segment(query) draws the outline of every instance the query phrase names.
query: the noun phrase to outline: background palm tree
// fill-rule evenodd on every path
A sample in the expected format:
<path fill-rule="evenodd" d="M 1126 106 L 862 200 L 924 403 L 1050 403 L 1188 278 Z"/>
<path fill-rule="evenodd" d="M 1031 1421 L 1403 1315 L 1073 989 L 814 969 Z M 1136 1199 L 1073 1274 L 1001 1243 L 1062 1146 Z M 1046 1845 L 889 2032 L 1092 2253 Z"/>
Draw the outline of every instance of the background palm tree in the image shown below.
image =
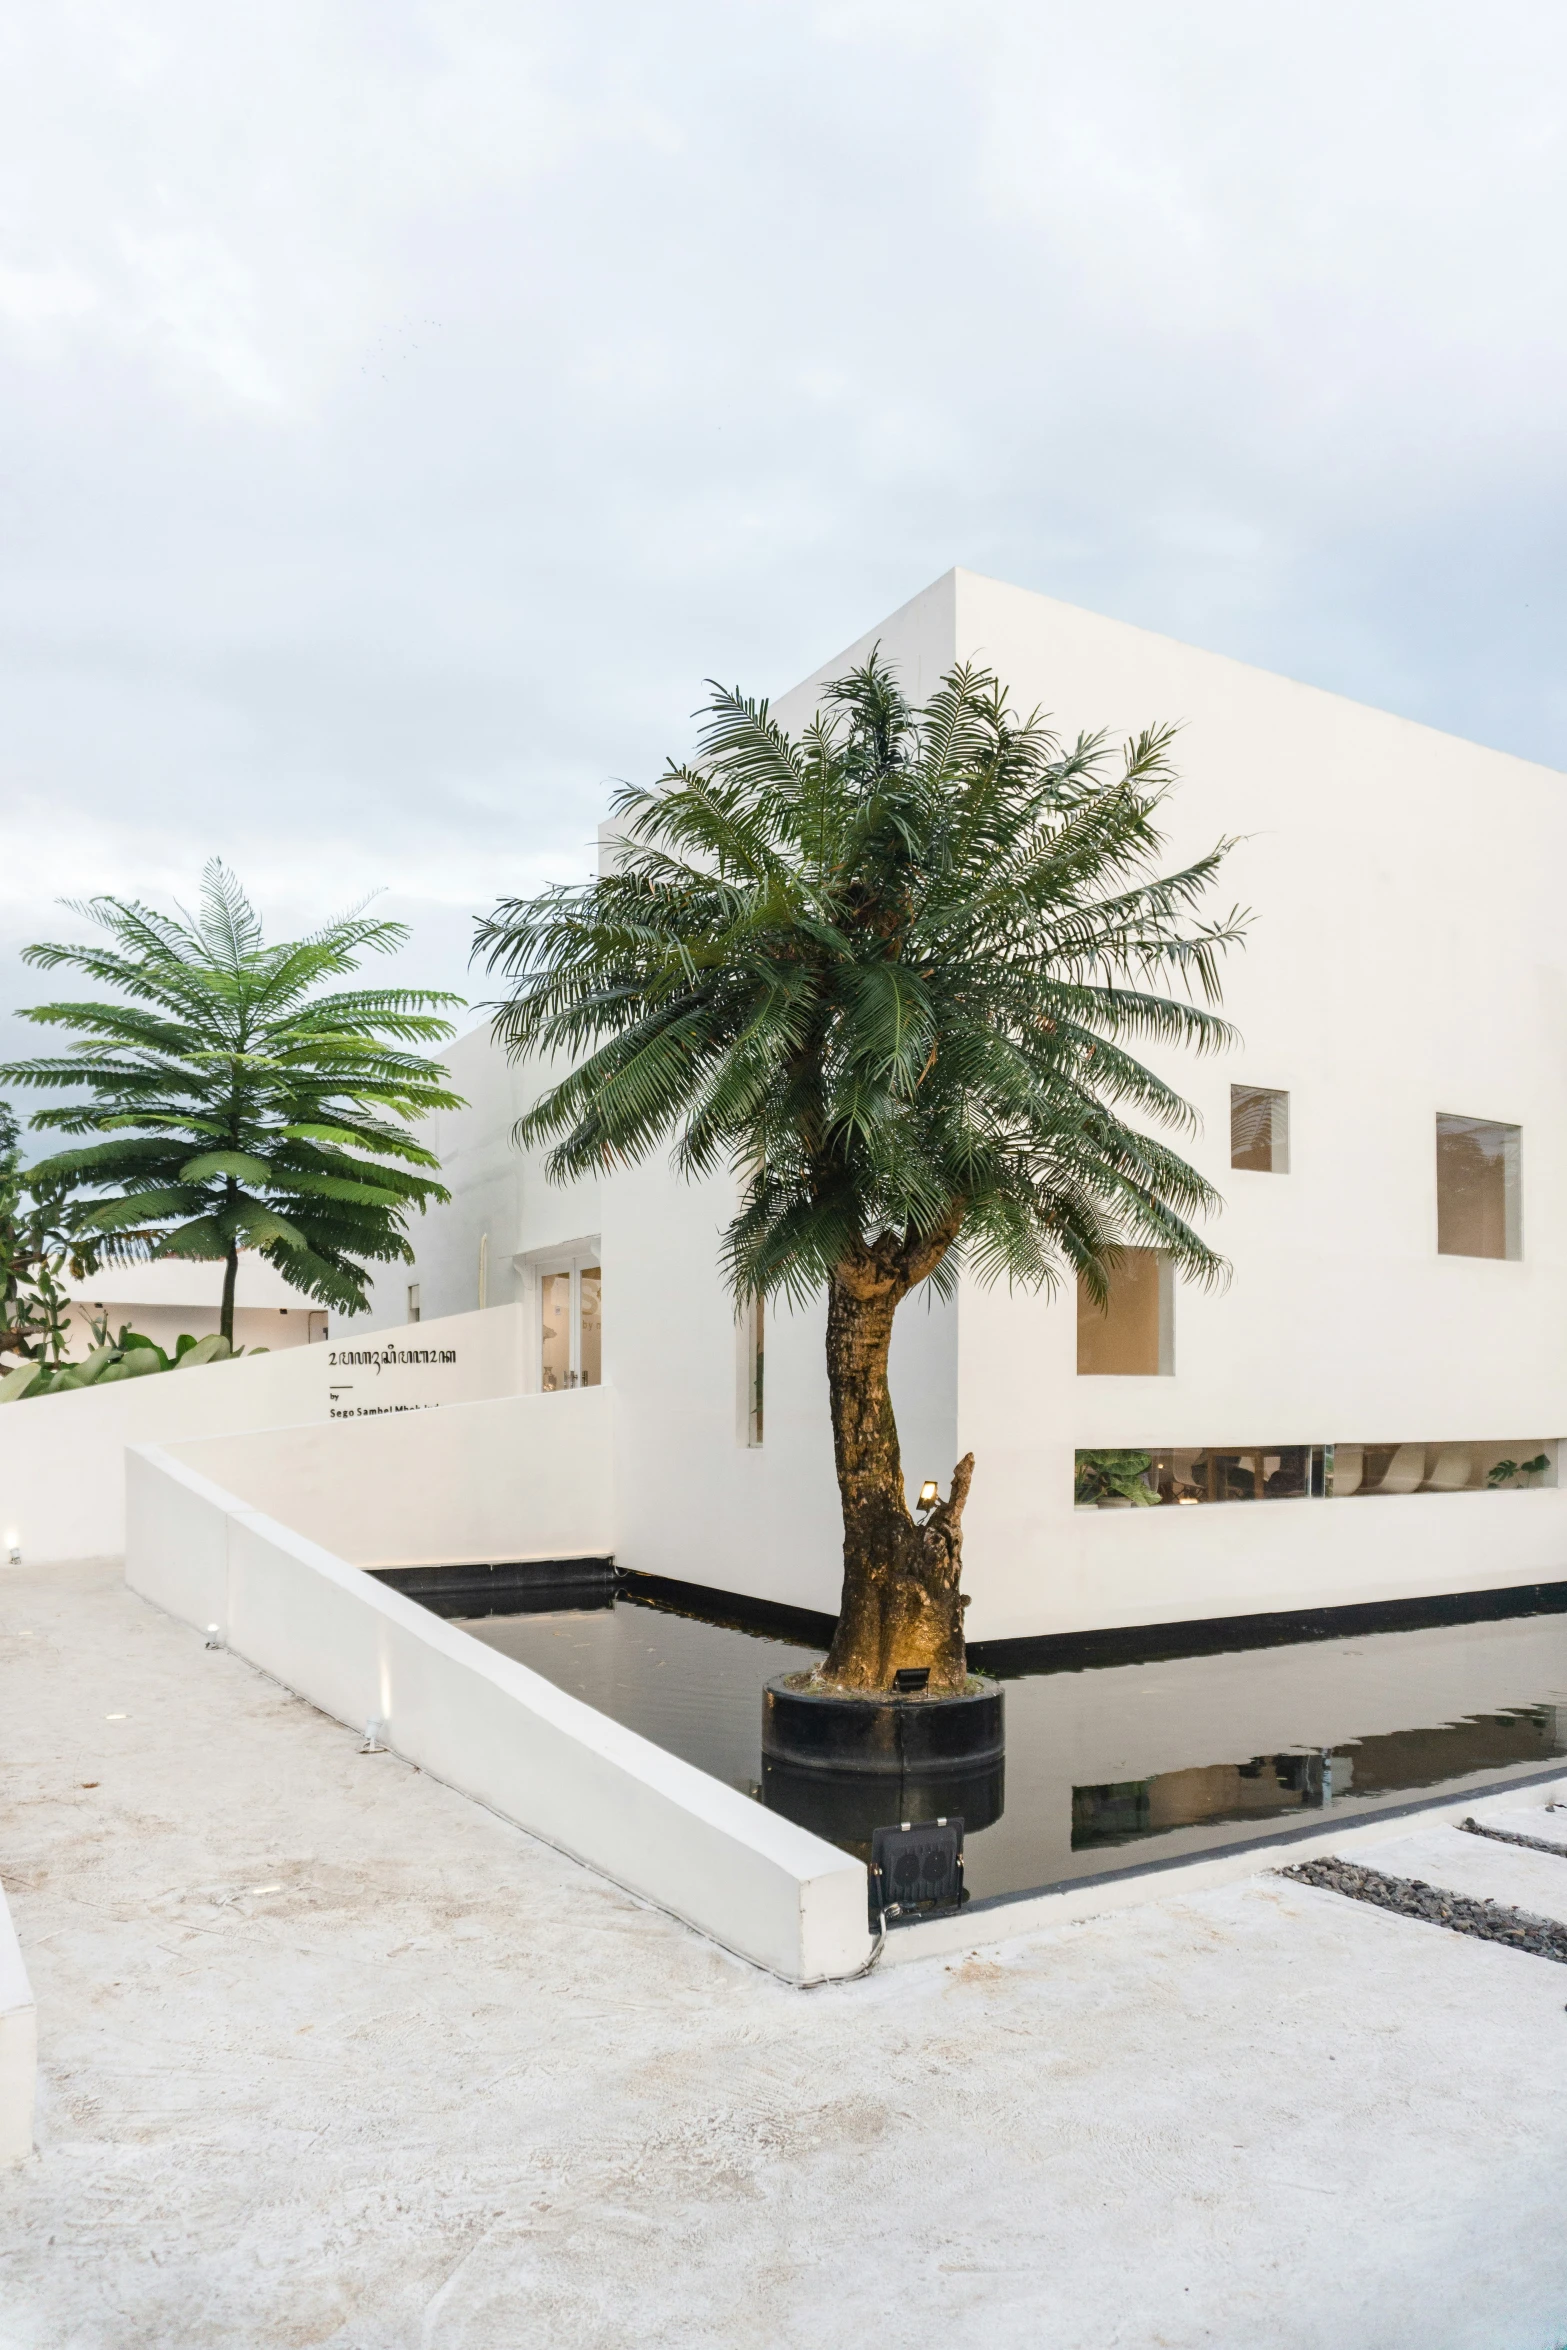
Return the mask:
<path fill-rule="evenodd" d="M 845 1541 L 842 1609 L 822 1680 L 842 1689 L 887 1689 L 898 1667 L 929 1665 L 932 1688 L 964 1686 L 960 1527 L 974 1460 L 959 1462 L 948 1495 L 920 1523 L 908 1508 L 886 1370 L 895 1309 L 922 1281 L 950 1291 L 960 1267 L 1038 1287 L 1070 1267 L 1102 1303 L 1117 1249 L 1133 1241 L 1168 1251 L 1188 1274 L 1211 1280 L 1220 1263 L 1188 1219 L 1218 1204 L 1207 1182 L 1170 1148 L 1123 1118 L 1190 1129 L 1195 1113 L 1130 1045 L 1218 1047 L 1231 1033 L 1217 1014 L 1217 955 L 1241 926 L 1191 917 L 1228 845 L 1161 876 L 1155 811 L 1171 780 L 1168 729 L 1145 732 L 1113 759 L 1101 736 L 1064 748 L 1037 717 L 1017 721 L 988 672 L 956 668 L 918 713 L 877 658 L 825 690 L 820 717 L 792 741 L 757 703 L 715 689 L 695 762 L 615 797 L 624 842 L 616 872 L 500 906 L 480 928 L 477 951 L 511 984 L 494 1026 L 513 1057 L 537 1050 L 575 1063 L 517 1125 L 520 1142 L 554 1138 L 548 1169 L 557 1180 L 604 1170 L 674 1138 L 676 1165 L 690 1177 L 732 1167 L 741 1199 L 725 1240 L 725 1272 L 738 1298 L 828 1292 L 827 1365 Z"/>
<path fill-rule="evenodd" d="M 78 1034 L 66 1054 L 10 1064 L 0 1082 L 56 1090 L 86 1087 L 89 1099 L 44 1107 L 31 1125 L 106 1140 L 57 1153 L 27 1169 L 28 1187 L 72 1191 L 67 1223 L 80 1244 L 103 1258 L 134 1253 L 224 1261 L 220 1330 L 231 1343 L 239 1250 L 254 1247 L 304 1293 L 351 1313 L 367 1304 L 368 1262 L 412 1257 L 402 1229 L 409 1210 L 449 1197 L 434 1175 L 439 1163 L 406 1129 L 436 1108 L 461 1107 L 440 1065 L 407 1047 L 446 1040 L 454 1031 L 440 1012 L 462 1000 L 449 994 L 401 989 L 337 991 L 328 985 L 355 969 L 364 952 L 392 952 L 406 942 L 406 926 L 353 913 L 302 940 L 270 946 L 238 881 L 214 858 L 204 870 L 197 916 L 168 917 L 142 904 L 101 896 L 78 908 L 107 935 L 107 943 L 33 945 L 24 958 L 42 969 L 74 968 L 108 991 L 103 997 L 31 1007 L 21 1017 Z"/>

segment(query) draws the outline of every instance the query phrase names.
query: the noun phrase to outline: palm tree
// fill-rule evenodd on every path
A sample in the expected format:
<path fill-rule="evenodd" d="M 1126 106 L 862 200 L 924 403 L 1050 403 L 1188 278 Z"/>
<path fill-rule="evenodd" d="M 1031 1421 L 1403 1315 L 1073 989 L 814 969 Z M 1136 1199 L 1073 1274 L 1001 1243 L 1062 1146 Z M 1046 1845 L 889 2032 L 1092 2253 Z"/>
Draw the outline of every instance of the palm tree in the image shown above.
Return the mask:
<path fill-rule="evenodd" d="M 924 1281 L 950 1293 L 960 1269 L 1037 1287 L 1073 1270 L 1102 1304 L 1119 1249 L 1152 1244 L 1201 1281 L 1223 1268 L 1188 1219 L 1218 1204 L 1208 1183 L 1167 1145 L 1123 1121 L 1123 1110 L 1170 1129 L 1192 1128 L 1196 1113 L 1129 1046 L 1218 1048 L 1232 1033 L 1215 1012 L 1218 952 L 1241 935 L 1240 917 L 1203 923 L 1193 913 L 1228 845 L 1161 875 L 1156 810 L 1172 782 L 1169 728 L 1142 733 L 1114 760 L 1100 735 L 1063 747 L 1037 716 L 1017 720 L 988 672 L 957 667 L 920 712 L 877 657 L 825 690 L 821 714 L 793 741 L 757 702 L 714 688 L 694 763 L 671 766 L 658 789 L 621 788 L 614 803 L 624 841 L 616 872 L 501 904 L 480 927 L 477 948 L 510 985 L 493 1026 L 514 1059 L 537 1049 L 574 1063 L 517 1125 L 518 1141 L 554 1140 L 547 1171 L 559 1181 L 613 1167 L 673 1137 L 677 1169 L 693 1178 L 731 1167 L 741 1195 L 723 1250 L 736 1299 L 828 1293 L 826 1354 L 845 1543 L 842 1609 L 820 1685 L 863 1692 L 890 1688 L 898 1668 L 929 1666 L 931 1689 L 964 1687 L 960 1529 L 974 1458 L 958 1463 L 948 1496 L 918 1518 L 907 1503 L 886 1370 L 895 1310 Z"/>
<path fill-rule="evenodd" d="M 107 895 L 73 907 L 107 933 L 108 943 L 32 945 L 23 959 L 43 969 L 74 968 L 109 992 L 94 999 L 32 1006 L 22 1017 L 79 1036 L 66 1054 L 10 1064 L 0 1082 L 52 1090 L 86 1087 L 89 1098 L 42 1108 L 32 1127 L 107 1138 L 39 1161 L 27 1173 L 29 1189 L 67 1188 L 74 1194 L 67 1222 L 78 1243 L 101 1257 L 135 1254 L 223 1261 L 221 1333 L 231 1343 L 239 1250 L 254 1247 L 304 1293 L 350 1313 L 366 1306 L 367 1261 L 412 1258 L 402 1225 L 409 1211 L 449 1197 L 431 1172 L 439 1163 L 407 1130 L 436 1107 L 460 1107 L 440 1065 L 407 1048 L 453 1034 L 441 1012 L 462 999 L 428 990 L 331 990 L 365 952 L 392 952 L 406 941 L 406 926 L 352 912 L 302 940 L 270 946 L 237 880 L 214 858 L 203 871 L 199 914 L 177 918 Z"/>

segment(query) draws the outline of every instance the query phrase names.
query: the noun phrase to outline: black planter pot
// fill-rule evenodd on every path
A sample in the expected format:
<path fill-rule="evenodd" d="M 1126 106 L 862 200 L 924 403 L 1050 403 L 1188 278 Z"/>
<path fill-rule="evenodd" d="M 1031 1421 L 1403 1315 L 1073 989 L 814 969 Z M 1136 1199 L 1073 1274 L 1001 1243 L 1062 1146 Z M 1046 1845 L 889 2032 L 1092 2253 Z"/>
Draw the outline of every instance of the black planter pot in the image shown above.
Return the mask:
<path fill-rule="evenodd" d="M 961 1818 L 967 1835 L 989 1826 L 1001 1816 L 1004 1802 L 1004 1723 L 1002 1690 L 992 1682 L 958 1695 L 844 1697 L 796 1689 L 780 1678 L 764 1690 L 761 1794 L 768 1807 L 868 1861 L 874 1828 L 908 1822 Z"/>
<path fill-rule="evenodd" d="M 801 1769 L 827 1770 L 839 1774 L 911 1777 L 975 1770 L 1001 1763 L 1004 1749 L 1003 1694 L 994 1682 L 962 1694 L 844 1696 L 800 1689 L 783 1677 L 769 1682 L 764 1691 L 762 1757 Z"/>

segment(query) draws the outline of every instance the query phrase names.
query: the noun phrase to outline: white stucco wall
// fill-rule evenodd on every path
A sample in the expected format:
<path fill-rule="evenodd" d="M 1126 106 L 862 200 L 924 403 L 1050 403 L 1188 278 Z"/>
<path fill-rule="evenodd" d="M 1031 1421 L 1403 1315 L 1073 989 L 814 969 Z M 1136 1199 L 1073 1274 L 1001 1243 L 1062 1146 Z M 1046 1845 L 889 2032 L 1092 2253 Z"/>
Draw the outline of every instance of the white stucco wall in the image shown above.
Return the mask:
<path fill-rule="evenodd" d="M 615 1542 L 615 1458 L 609 1435 L 614 1392 L 603 1386 L 557 1395 L 507 1395 L 408 1414 L 222 1434 L 163 1446 L 163 1453 L 355 1565 L 380 1567 L 581 1557 L 609 1553 Z"/>
<path fill-rule="evenodd" d="M 125 1323 L 171 1352 L 182 1332 L 201 1338 L 219 1329 L 223 1272 L 222 1263 L 175 1258 L 107 1266 L 88 1278 L 62 1285 L 74 1303 L 72 1320 L 82 1339 L 72 1350 L 83 1354 L 91 1344 L 90 1324 L 95 1316 L 105 1316 L 112 1335 Z M 278 1350 L 325 1340 L 331 1317 L 253 1250 L 241 1254 L 237 1275 L 234 1336 L 236 1347 Z"/>
<path fill-rule="evenodd" d="M 1214 903 L 1254 909 L 1249 946 L 1226 962 L 1224 1003 L 1244 1042 L 1221 1059 L 1164 1064 L 1204 1119 L 1188 1153 L 1226 1198 L 1212 1236 L 1235 1270 L 1223 1293 L 1177 1289 L 1173 1376 L 1142 1379 L 1076 1375 L 1074 1304 L 964 1293 L 961 1317 L 961 1433 L 982 1457 L 971 1513 L 976 1631 L 1041 1629 L 1101 1589 L 1117 1622 L 1116 1587 L 1136 1549 L 1109 1518 L 1072 1511 L 1069 1461 L 1073 1447 L 1551 1439 L 1567 1428 L 1567 1238 L 1557 1204 L 1567 1195 L 1567 952 L 1557 904 L 1567 842 L 1564 778 L 1552 771 L 975 575 L 955 575 L 956 649 L 997 667 L 1021 707 L 1047 707 L 1064 733 L 1104 726 L 1118 739 L 1160 718 L 1181 720 L 1181 786 L 1169 806 L 1172 858 L 1239 834 Z M 1368 1583 L 1432 1590 L 1567 1574 L 1567 1496 L 1503 1494 L 1308 1505 L 1150 1512 L 1147 1530 L 1184 1602 L 1161 1613 L 1216 1613 L 1226 1592 L 1245 1593 L 1252 1558 L 1285 1567 L 1302 1599 L 1348 1597 Z M 1439 1110 L 1492 1118 L 1522 1127 L 1523 1257 L 1518 1263 L 1437 1256 L 1434 1128 Z M 1228 1109 L 1232 1081 L 1290 1092 L 1290 1173 L 1257 1175 L 1229 1167 Z"/>
<path fill-rule="evenodd" d="M 516 1308 L 422 1325 L 391 1340 L 355 1323 L 341 1341 L 168 1373 L 0 1406 L 0 1539 L 32 1562 L 119 1555 L 124 1545 L 124 1455 L 127 1445 L 181 1441 L 232 1431 L 356 1419 L 387 1425 L 428 1406 L 517 1393 L 524 1370 L 524 1319 Z M 391 1360 L 392 1355 L 451 1359 Z"/>
<path fill-rule="evenodd" d="M 868 1953 L 864 1867 L 847 1855 L 656 1746 L 385 1586 L 283 1522 L 250 1507 L 159 1447 L 132 1452 L 126 1572 L 130 1587 L 195 1626 L 217 1623 L 227 1645 L 341 1722 L 379 1721 L 384 1739 L 406 1758 L 712 1935 L 727 1947 L 794 1980 L 847 1973 Z M 328 1430 L 340 1446 L 364 1437 L 362 1428 Z"/>

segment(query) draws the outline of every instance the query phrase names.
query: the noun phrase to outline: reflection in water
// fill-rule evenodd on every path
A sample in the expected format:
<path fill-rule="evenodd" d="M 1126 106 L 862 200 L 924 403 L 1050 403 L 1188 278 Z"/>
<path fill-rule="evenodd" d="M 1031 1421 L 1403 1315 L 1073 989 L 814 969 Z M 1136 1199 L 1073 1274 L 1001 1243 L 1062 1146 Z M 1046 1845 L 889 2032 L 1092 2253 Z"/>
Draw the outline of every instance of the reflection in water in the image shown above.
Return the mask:
<path fill-rule="evenodd" d="M 760 1796 L 765 1805 L 868 1862 L 876 1827 L 961 1818 L 966 1838 L 993 1826 L 1003 1813 L 1005 1801 L 1005 1765 L 994 1762 L 966 1773 L 946 1772 L 899 1777 L 801 1768 L 767 1755 L 762 1758 Z"/>
<path fill-rule="evenodd" d="M 1567 1750 L 1558 1733 L 1558 1708 L 1538 1706 L 1426 1728 L 1371 1737 L 1338 1750 L 1254 1757 L 1246 1762 L 1169 1771 L 1141 1780 L 1072 1788 L 1072 1846 L 1074 1851 L 1127 1842 L 1178 1827 L 1267 1818 L 1324 1806 L 1355 1791 L 1361 1795 L 1411 1793 L 1482 1771 L 1544 1767 Z"/>
<path fill-rule="evenodd" d="M 821 1652 L 621 1598 L 609 1609 L 469 1621 L 469 1632 L 723 1781 L 761 1799 L 864 1858 L 873 1826 L 942 1815 L 964 1817 L 967 1883 L 977 1896 L 1013 1892 L 1270 1833 L 1329 1808 L 1350 1816 L 1443 1788 L 1483 1787 L 1492 1777 L 1548 1767 L 1567 1752 L 1567 1615 L 1548 1614 L 1129 1664 L 1070 1667 L 1006 1675 L 1006 1774 L 981 1773 L 968 1785 L 862 1781 L 840 1787 L 818 1774 L 763 1774 L 760 1740 L 763 1686 L 771 1676 L 810 1664 Z"/>

